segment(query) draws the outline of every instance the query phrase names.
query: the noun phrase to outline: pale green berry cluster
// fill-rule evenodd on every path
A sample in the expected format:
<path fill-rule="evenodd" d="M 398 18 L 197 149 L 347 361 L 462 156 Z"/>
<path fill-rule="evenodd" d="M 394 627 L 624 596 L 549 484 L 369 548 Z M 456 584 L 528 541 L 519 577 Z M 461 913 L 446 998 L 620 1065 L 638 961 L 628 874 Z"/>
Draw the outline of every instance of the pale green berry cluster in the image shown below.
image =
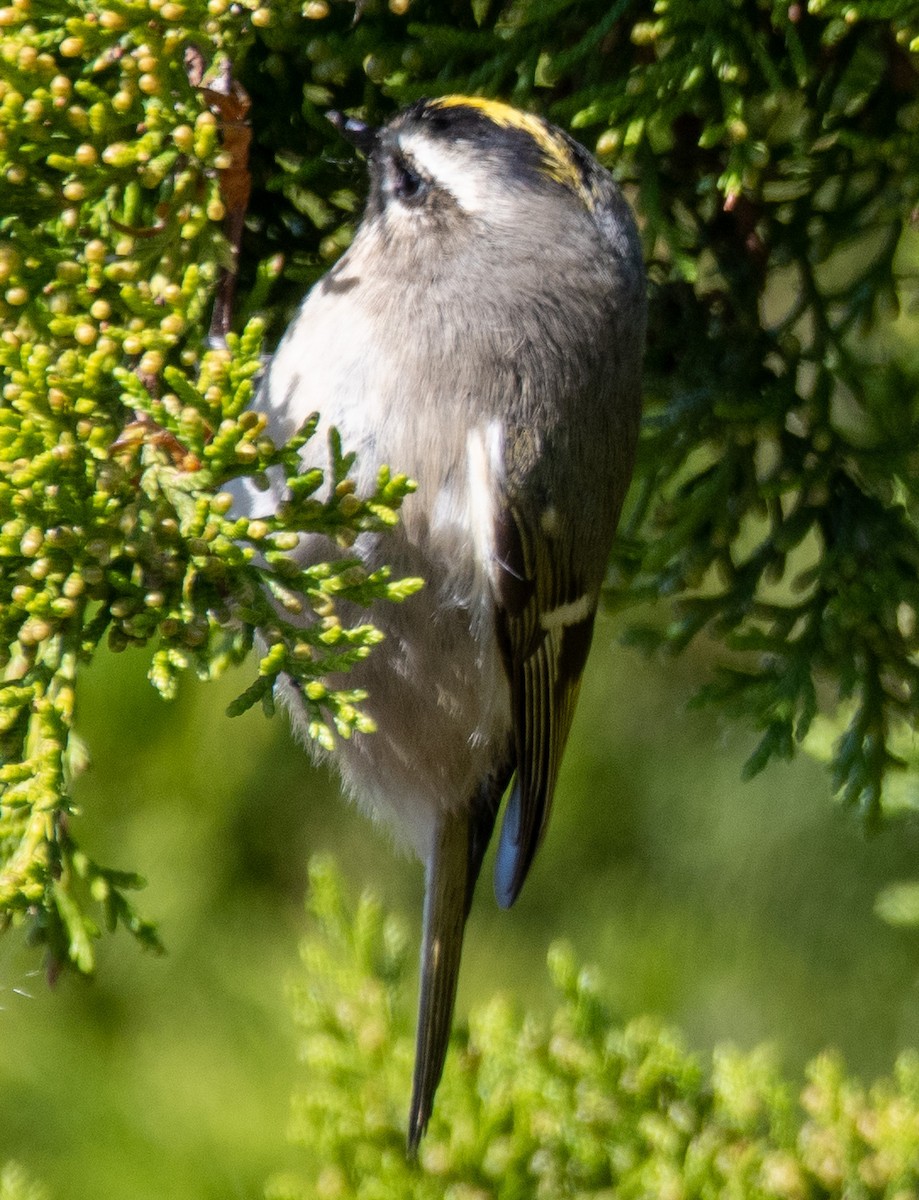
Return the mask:
<path fill-rule="evenodd" d="M 838 1055 L 824 1052 L 807 1066 L 804 1087 L 783 1077 L 769 1047 L 746 1052 L 719 1046 L 710 1057 L 692 1054 L 676 1032 L 647 1017 L 621 1024 L 611 1012 L 605 981 L 563 942 L 551 946 L 547 962 L 557 998 L 548 1015 L 500 996 L 474 1009 L 456 1028 L 438 1102 L 416 1164 L 402 1152 L 406 1079 L 410 1077 L 413 1049 L 412 958 L 407 927 L 368 893 L 352 902 L 334 863 L 317 859 L 311 865 L 313 927 L 300 950 L 304 968 L 292 991 L 305 1078 L 294 1100 L 290 1135 L 302 1152 L 301 1171 L 276 1175 L 265 1192 L 273 1200 L 367 1200 L 398 1195 L 432 1200 L 536 1197 L 554 1200 L 708 1200 L 720 1196 L 746 1200 L 911 1200 L 919 1188 L 919 1055 L 909 1050 L 900 1056 L 892 1077 L 867 1087 L 848 1073 Z"/>
<path fill-rule="evenodd" d="M 326 500 L 316 498 L 323 474 L 303 471 L 300 454 L 314 426 L 279 448 L 266 436 L 263 417 L 247 411 L 261 365 L 261 325 L 257 320 L 216 347 L 206 338 L 215 288 L 230 255 L 222 232 L 228 171 L 245 168 L 228 154 L 213 92 L 254 29 L 271 21 L 269 8 L 150 0 L 106 8 L 19 0 L 0 11 L 0 690 L 0 924 L 22 921 L 57 961 L 92 969 L 95 903 L 109 925 L 124 923 L 152 944 L 154 931 L 137 916 L 123 892 L 138 881 L 101 868 L 74 843 L 71 780 L 84 757 L 74 734 L 74 690 L 78 671 L 104 642 L 113 651 L 152 646 L 151 680 L 165 697 L 174 694 L 181 671 L 191 668 L 205 677 L 246 656 L 258 627 L 267 645 L 255 681 L 233 708 L 236 712 L 261 699 L 269 708 L 281 673 L 300 682 L 319 742 L 371 728 L 354 691 L 334 691 L 320 681 L 329 670 L 344 671 L 379 639 L 370 624 L 349 628 L 337 615 L 338 600 L 398 599 L 415 586 L 359 571 L 350 561 L 297 571 L 286 556 L 302 532 L 321 531 L 346 546 L 361 529 L 390 526 L 410 484 L 383 471 L 374 495 L 359 498 L 347 476 L 350 460 L 336 447 Z M 279 467 L 291 481 L 291 498 L 281 515 L 253 521 L 231 515 L 227 481 Z M 318 619 L 306 629 L 300 617 L 315 609 Z"/>

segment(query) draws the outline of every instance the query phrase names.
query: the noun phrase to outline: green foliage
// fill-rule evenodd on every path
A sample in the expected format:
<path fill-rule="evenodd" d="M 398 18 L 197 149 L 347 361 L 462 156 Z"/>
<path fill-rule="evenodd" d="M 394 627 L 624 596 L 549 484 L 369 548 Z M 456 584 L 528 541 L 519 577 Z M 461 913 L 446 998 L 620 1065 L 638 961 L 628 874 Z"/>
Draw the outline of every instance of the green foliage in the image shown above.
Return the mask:
<path fill-rule="evenodd" d="M 826 1054 L 809 1065 L 805 1089 L 797 1098 L 764 1049 L 746 1055 L 727 1048 L 716 1050 L 709 1066 L 687 1052 L 675 1034 L 645 1019 L 621 1027 L 611 1017 L 599 979 L 560 944 L 550 951 L 549 967 L 558 996 L 557 1009 L 544 1021 L 499 998 L 474 1013 L 455 1034 L 439 1101 L 417 1165 L 405 1160 L 404 1108 L 412 1054 L 406 930 L 368 894 L 353 906 L 334 865 L 317 859 L 311 868 L 314 929 L 302 946 L 303 977 L 294 994 L 307 1082 L 295 1100 L 290 1134 L 303 1153 L 305 1175 L 276 1177 L 266 1191 L 271 1200 L 407 1197 L 475 1200 L 524 1197 L 671 1198 L 748 1197 L 752 1200 L 851 1197 L 905 1200 L 919 1189 L 919 1058 L 912 1052 L 900 1058 L 893 1077 L 867 1089 L 848 1077 L 839 1058 Z"/>
<path fill-rule="evenodd" d="M 52 962 L 92 971 L 98 912 L 109 929 L 121 923 L 152 948 L 159 946 L 153 926 L 139 916 L 127 894 L 141 882 L 135 875 L 106 869 L 80 850 L 73 836 L 71 782 L 86 755 L 73 730 L 76 675 L 104 641 L 114 650 L 153 644 L 152 683 L 168 698 L 187 668 L 206 678 L 248 655 L 257 628 L 263 640 L 257 679 L 232 707 L 239 712 L 261 699 L 270 709 L 273 686 L 281 673 L 301 683 L 312 717 L 312 734 L 323 743 L 368 727 L 357 692 L 329 688 L 322 680 L 368 653 L 379 636 L 370 625 L 343 628 L 336 604 L 405 596 L 416 584 L 367 573 L 348 559 L 298 572 L 285 556 L 303 532 L 322 532 L 346 546 L 361 530 L 389 527 L 410 484 L 382 468 L 374 495 L 357 497 L 348 473 L 353 461 L 333 439 L 328 496 L 318 498 L 323 472 L 302 470 L 298 453 L 315 430 L 313 419 L 282 448 L 265 436 L 265 418 L 247 411 L 260 365 L 261 324 L 255 319 L 217 348 L 206 340 L 211 301 L 227 251 L 218 223 L 225 213 L 218 173 L 228 167 L 206 91 L 193 85 L 182 53 L 206 31 L 211 65 L 220 65 L 227 31 L 238 54 L 251 36 L 239 13 L 214 17 L 204 4 L 56 5 L 23 1 L 0 11 L 4 73 L 0 81 L 0 281 L 2 407 L 0 417 L 0 925 L 16 921 L 49 950 Z M 279 514 L 250 520 L 233 515 L 229 481 L 246 476 L 259 482 L 270 468 L 284 473 L 291 495 Z M 308 630 L 293 623 L 304 610 L 318 614 Z"/>
<path fill-rule="evenodd" d="M 0 1168 L 0 1200 L 47 1200 L 47 1194 L 43 1188 L 33 1181 L 29 1177 L 20 1165 L 14 1162 L 8 1162 Z"/>
<path fill-rule="evenodd" d="M 75 841 L 71 783 L 86 757 L 73 725 L 76 679 L 99 646 L 152 648 L 151 683 L 168 698 L 187 668 L 206 678 L 243 658 L 263 631 L 256 678 L 230 709 L 270 703 L 280 673 L 300 680 L 321 742 L 366 727 L 357 692 L 327 690 L 322 678 L 372 650 L 374 630 L 341 626 L 336 602 L 402 597 L 416 584 L 364 577 L 351 561 L 293 573 L 285 555 L 301 531 L 325 531 L 345 547 L 359 530 L 391 525 L 409 483 L 382 468 L 374 496 L 354 496 L 346 451 L 333 442 L 329 497 L 298 458 L 314 426 L 278 448 L 249 411 L 265 328 L 271 344 L 305 289 L 347 245 L 361 202 L 364 171 L 322 115 L 330 104 L 377 121 L 419 95 L 458 91 L 494 94 L 557 119 L 612 166 L 640 214 L 652 282 L 646 429 L 637 484 L 614 566 L 611 605 L 646 604 L 630 635 L 640 644 L 680 651 L 701 634 L 727 650 L 727 664 L 702 695 L 761 731 L 750 772 L 803 743 L 828 761 L 837 790 L 869 819 L 916 810 L 917 592 L 915 237 L 909 222 L 919 200 L 919 6 L 912 0 L 657 0 L 310 0 L 110 0 L 14 0 L 0 12 L 0 923 L 17 923 L 59 963 L 91 971 L 98 925 L 123 925 L 153 948 L 157 934 L 129 900 L 139 877 L 97 864 Z M 495 1000 L 460 1029 L 419 1166 L 405 1163 L 403 1122 L 411 1059 L 406 932 L 369 897 L 352 911 L 331 869 L 313 869 L 318 931 L 303 947 L 308 976 L 296 997 L 309 1078 L 293 1117 L 308 1176 L 275 1180 L 274 1196 L 615 1196 L 906 1197 L 918 1189 L 919 1066 L 904 1056 L 893 1080 L 865 1091 L 829 1056 L 814 1062 L 799 1107 L 766 1056 L 719 1052 L 705 1071 L 673 1035 L 643 1022 L 617 1028 L 595 979 L 560 948 L 549 958 L 560 1006 L 547 1022 Z M 232 255 L 222 233 L 232 161 L 209 92 L 229 66 L 251 95 L 253 191 L 239 265 L 238 321 L 224 348 L 206 338 L 214 293 Z M 227 485 L 272 469 L 286 477 L 292 497 L 280 512 L 249 521 L 232 516 Z M 917 921 L 916 885 L 902 882 L 881 894 L 878 911 L 897 924 Z M 1 1200 L 34 1200 L 41 1192 L 13 1165 L 0 1172 Z M 290 621 L 307 607 L 320 619 L 306 631 Z"/>

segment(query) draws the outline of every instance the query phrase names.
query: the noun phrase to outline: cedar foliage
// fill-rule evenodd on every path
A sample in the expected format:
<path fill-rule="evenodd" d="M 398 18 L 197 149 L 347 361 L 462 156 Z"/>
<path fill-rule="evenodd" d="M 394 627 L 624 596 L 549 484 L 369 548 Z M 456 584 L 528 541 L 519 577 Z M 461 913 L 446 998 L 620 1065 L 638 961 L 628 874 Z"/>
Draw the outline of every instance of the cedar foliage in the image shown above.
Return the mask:
<path fill-rule="evenodd" d="M 317 858 L 311 865 L 313 927 L 302 947 L 302 975 L 292 991 L 306 1077 L 293 1103 L 291 1138 L 301 1150 L 302 1173 L 279 1174 L 266 1188 L 267 1200 L 303 1200 L 320 1195 L 342 1200 L 377 1200 L 396 1195 L 422 1200 L 521 1200 L 532 1197 L 571 1200 L 703 1200 L 714 1196 L 765 1200 L 848 1199 L 906 1200 L 919 1190 L 919 1054 L 903 1053 L 892 1077 L 867 1088 L 848 1076 L 839 1057 L 826 1052 L 808 1065 L 803 1090 L 784 1081 L 767 1049 L 745 1054 L 723 1046 L 707 1062 L 688 1052 L 676 1033 L 647 1018 L 621 1025 L 609 1010 L 602 979 L 561 943 L 550 948 L 548 965 L 558 999 L 549 1018 L 538 1017 L 499 997 L 471 1014 L 458 1031 L 418 1165 L 404 1155 L 405 1083 L 411 1072 L 414 1012 L 407 983 L 413 956 L 405 927 L 367 893 L 353 903 L 334 864 Z"/>
<path fill-rule="evenodd" d="M 260 701 L 270 710 L 277 675 L 296 673 L 315 706 L 314 735 L 322 741 L 366 727 L 358 693 L 326 690 L 321 677 L 373 649 L 372 627 L 344 628 L 334 613 L 337 599 L 403 598 L 418 582 L 363 577 L 346 558 L 347 543 L 363 528 L 391 525 L 411 484 L 383 463 L 375 495 L 354 496 L 346 447 L 334 447 L 331 497 L 318 500 L 319 474 L 299 466 L 313 426 L 278 448 L 249 411 L 266 326 L 271 345 L 303 292 L 347 244 L 361 207 L 364 170 L 322 115 L 329 105 L 377 121 L 419 95 L 480 91 L 541 112 L 570 129 L 614 169 L 642 222 L 651 289 L 646 422 L 637 478 L 610 574 L 609 604 L 634 610 L 627 636 L 646 647 L 678 652 L 702 635 L 720 649 L 720 665 L 699 696 L 760 731 L 750 773 L 804 745 L 827 758 L 836 791 L 871 824 L 916 807 L 915 756 L 908 733 L 917 716 L 917 499 L 916 208 L 919 201 L 919 5 L 907 0 L 711 0 L 389 0 L 271 0 L 111 0 L 15 0 L 0 12 L 0 926 L 15 924 L 47 951 L 50 965 L 91 972 L 99 927 L 123 924 L 151 947 L 157 934 L 130 898 L 140 879 L 97 863 L 79 846 L 70 785 L 86 756 L 75 729 L 74 683 L 99 648 L 153 647 L 152 683 L 168 698 L 184 669 L 208 677 L 246 656 L 260 627 L 268 643 L 238 709 Z M 909 1195 L 852 1156 L 832 1180 L 790 1169 L 786 1191 L 762 1189 L 762 1161 L 737 1194 L 838 1195 L 851 1168 L 856 1195 Z M 286 472 L 292 499 L 278 514 L 256 521 L 233 516 L 227 486 L 273 467 Z M 342 544 L 342 560 L 302 576 L 290 571 L 284 552 L 300 530 L 326 530 Z M 224 345 L 208 341 L 210 310 L 229 268 L 238 276 L 235 324 Z M 232 176 L 251 187 L 238 263 L 228 223 L 241 214 Z M 654 1091 L 641 1137 L 674 1138 Z M 720 1102 L 694 1083 L 690 1105 L 704 1133 Z M 283 608 L 314 607 L 322 620 L 306 634 L 283 619 Z M 667 1043 L 638 1032 L 630 1054 L 664 1055 Z M 842 1081 L 825 1091 L 833 1120 L 848 1110 Z M 248 115 L 225 84 L 239 80 L 252 103 Z M 249 121 L 254 136 L 246 160 L 235 136 Z M 900 1088 L 915 1097 L 914 1068 L 906 1064 Z"/>
<path fill-rule="evenodd" d="M 907 733 L 917 713 L 916 206 L 919 199 L 919 5 L 909 0 L 507 0 L 309 0 L 109 0 L 16 0 L 0 10 L 0 922 L 20 927 L 60 966 L 91 972 L 99 926 L 123 924 L 151 947 L 157 934 L 129 897 L 141 880 L 97 863 L 79 847 L 70 786 L 86 755 L 75 731 L 74 682 L 99 648 L 153 647 L 152 683 L 168 698 L 186 668 L 208 677 L 248 654 L 256 627 L 268 629 L 268 646 L 238 707 L 270 699 L 279 672 L 297 673 L 314 702 L 318 739 L 366 728 L 357 693 L 326 691 L 322 675 L 373 649 L 373 629 L 341 627 L 336 599 L 402 598 L 417 584 L 359 577 L 345 552 L 358 530 L 391 524 L 410 485 L 383 463 L 376 494 L 354 497 L 346 448 L 335 447 L 331 498 L 318 500 L 319 476 L 298 463 L 312 426 L 285 447 L 272 446 L 248 409 L 265 331 L 271 345 L 303 292 L 347 244 L 360 210 L 364 170 L 322 115 L 330 105 L 375 121 L 421 95 L 479 91 L 543 113 L 569 129 L 613 168 L 641 219 L 651 286 L 646 421 L 637 481 L 610 573 L 609 603 L 635 609 L 627 636 L 646 647 L 678 652 L 702 635 L 719 648 L 721 665 L 700 696 L 760 731 L 749 772 L 804 745 L 828 758 L 835 790 L 870 823 L 916 808 L 915 757 Z M 593 983 L 561 950 L 551 959 L 562 1006 L 545 1029 L 498 1004 L 460 1031 L 419 1175 L 401 1158 L 402 1087 L 388 1091 L 385 1070 L 360 1086 L 380 1089 L 354 1124 L 355 1044 L 406 1079 L 409 1048 L 400 997 L 405 936 L 368 900 L 351 912 L 326 866 L 314 880 L 321 927 L 304 951 L 318 990 L 299 1002 L 306 1049 L 336 1121 L 323 1127 L 303 1096 L 297 1138 L 322 1156 L 320 1178 L 275 1181 L 273 1194 L 422 1195 L 692 1195 L 905 1197 L 916 1193 L 916 1064 L 907 1056 L 892 1083 L 865 1094 L 828 1058 L 815 1063 L 800 1113 L 767 1063 L 721 1055 L 707 1074 L 669 1035 L 642 1024 L 617 1030 Z M 288 475 L 292 502 L 260 522 L 233 517 L 226 486 L 274 466 Z M 299 529 L 324 529 L 341 541 L 343 560 L 305 577 L 291 574 L 283 553 Z M 235 324 L 225 346 L 207 340 L 214 295 L 229 267 L 238 275 Z M 294 610 L 309 604 L 323 619 L 307 636 L 265 602 L 266 589 Z M 238 262 L 233 263 L 230 223 L 240 212 L 232 174 L 251 187 Z M 41 1194 L 12 1164 L 0 1176 L 4 1197 Z M 252 108 L 226 100 L 228 76 L 243 84 Z M 254 136 L 246 159 L 236 136 L 249 120 Z"/>

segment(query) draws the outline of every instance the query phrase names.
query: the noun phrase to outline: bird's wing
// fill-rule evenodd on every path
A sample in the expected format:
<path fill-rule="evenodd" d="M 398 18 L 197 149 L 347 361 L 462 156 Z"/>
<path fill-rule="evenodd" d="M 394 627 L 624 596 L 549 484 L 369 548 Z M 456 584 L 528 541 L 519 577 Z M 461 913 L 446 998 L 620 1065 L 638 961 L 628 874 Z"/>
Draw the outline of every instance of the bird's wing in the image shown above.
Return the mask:
<path fill-rule="evenodd" d="M 598 597 L 596 585 L 585 581 L 572 561 L 571 543 L 551 509 L 540 514 L 526 513 L 509 503 L 502 511 L 496 526 L 494 583 L 498 635 L 510 684 L 517 777 L 503 819 L 495 871 L 495 890 L 499 904 L 509 908 L 519 893 L 546 827 L 565 744 L 569 734 L 581 678 L 590 645 Z"/>

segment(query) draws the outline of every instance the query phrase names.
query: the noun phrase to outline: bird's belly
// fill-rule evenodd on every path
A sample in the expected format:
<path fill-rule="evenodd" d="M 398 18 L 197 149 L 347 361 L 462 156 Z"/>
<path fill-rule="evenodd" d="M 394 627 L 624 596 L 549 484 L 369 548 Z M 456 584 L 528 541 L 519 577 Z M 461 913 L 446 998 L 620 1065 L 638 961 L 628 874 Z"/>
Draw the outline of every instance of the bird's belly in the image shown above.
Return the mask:
<path fill-rule="evenodd" d="M 394 576 L 419 575 L 427 580 L 424 588 L 401 603 L 377 602 L 369 611 L 345 606 L 341 613 L 342 621 L 371 621 L 384 635 L 384 640 L 346 675 L 329 681 L 336 686 L 364 689 L 369 695 L 361 707 L 377 726 L 374 732 L 338 740 L 332 755 L 348 792 L 423 859 L 427 856 L 436 815 L 471 805 L 482 783 L 506 755 L 511 729 L 509 686 L 494 630 L 489 593 L 470 585 L 476 564 L 465 563 L 456 546 L 452 563 L 429 555 L 400 529 L 391 535 L 362 535 L 355 548 L 373 568 L 386 561 L 393 569 Z M 306 718 L 296 694 L 289 689 L 283 698 L 301 735 L 305 734 Z"/>
<path fill-rule="evenodd" d="M 339 614 L 344 623 L 372 622 L 385 639 L 346 675 L 330 681 L 333 686 L 364 689 L 369 695 L 360 707 L 376 722 L 376 732 L 339 739 L 332 756 L 346 787 L 359 804 L 392 827 L 397 837 L 426 859 L 437 814 L 467 806 L 499 761 L 506 761 L 511 730 L 510 691 L 496 637 L 489 573 L 491 474 L 500 472 L 500 430 L 494 422 L 468 429 L 460 419 L 436 422 L 422 439 L 404 410 L 404 395 L 430 391 L 423 381 L 407 376 L 404 362 L 396 353 L 356 357 L 352 341 L 316 357 L 317 369 L 306 372 L 292 342 L 282 347 L 272 367 L 272 436 L 286 436 L 312 407 L 324 414 L 317 436 L 302 452 L 309 465 L 328 466 L 323 453 L 328 425 L 338 428 L 345 451 L 358 451 L 351 474 L 360 495 L 373 490 L 380 462 L 415 476 L 419 491 L 405 501 L 398 527 L 386 534 L 362 534 L 351 550 L 372 570 L 388 565 L 395 578 L 421 576 L 426 586 L 402 603 L 377 602 L 369 611 L 342 604 Z M 337 550 L 328 540 L 305 538 L 295 554 L 302 562 L 325 560 Z M 292 687 L 282 696 L 308 749 L 317 753 L 306 737 L 307 718 Z M 322 306 L 314 315 L 307 305 L 301 318 L 313 339 L 324 329 Z M 451 379 L 451 407 L 459 411 L 459 383 Z M 341 338 L 333 321 L 328 334 Z M 363 346 L 379 339 L 357 338 Z"/>

